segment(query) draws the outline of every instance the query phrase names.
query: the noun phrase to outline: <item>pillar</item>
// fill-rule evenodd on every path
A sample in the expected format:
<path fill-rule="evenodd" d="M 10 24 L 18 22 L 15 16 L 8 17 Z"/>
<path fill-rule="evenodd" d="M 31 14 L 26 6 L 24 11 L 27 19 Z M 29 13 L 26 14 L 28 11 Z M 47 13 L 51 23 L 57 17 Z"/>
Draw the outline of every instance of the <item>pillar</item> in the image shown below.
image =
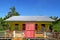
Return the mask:
<path fill-rule="evenodd" d="M 46 31 L 50 30 L 49 29 L 49 26 L 51 25 L 47 24 L 46 24 L 45 28 L 46 26 Z"/>

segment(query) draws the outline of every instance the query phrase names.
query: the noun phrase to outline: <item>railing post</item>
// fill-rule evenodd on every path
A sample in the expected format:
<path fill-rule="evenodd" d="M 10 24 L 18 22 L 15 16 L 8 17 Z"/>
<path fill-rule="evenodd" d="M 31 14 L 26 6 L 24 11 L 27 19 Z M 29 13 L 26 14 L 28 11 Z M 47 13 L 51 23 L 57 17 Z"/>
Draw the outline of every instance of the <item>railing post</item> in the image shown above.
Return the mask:
<path fill-rule="evenodd" d="M 5 32 L 5 39 L 6 37 L 6 30 Z"/>
<path fill-rule="evenodd" d="M 47 40 L 49 40 L 47 38 L 47 34 L 48 33 L 44 32 L 44 39 Z"/>
<path fill-rule="evenodd" d="M 15 39 L 15 29 L 13 32 L 13 36 Z"/>
<path fill-rule="evenodd" d="M 46 39 L 46 32 L 44 32 L 44 36 Z"/>

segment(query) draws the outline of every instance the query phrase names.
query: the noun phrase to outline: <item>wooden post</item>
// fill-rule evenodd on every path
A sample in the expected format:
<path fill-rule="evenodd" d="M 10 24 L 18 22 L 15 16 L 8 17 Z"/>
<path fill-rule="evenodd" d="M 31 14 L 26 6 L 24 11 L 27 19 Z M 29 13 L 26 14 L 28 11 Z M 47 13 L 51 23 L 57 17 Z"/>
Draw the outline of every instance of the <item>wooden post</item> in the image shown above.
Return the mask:
<path fill-rule="evenodd" d="M 6 30 L 5 32 L 5 39 L 6 37 Z"/>
<path fill-rule="evenodd" d="M 13 32 L 13 36 L 15 39 L 15 29 Z"/>

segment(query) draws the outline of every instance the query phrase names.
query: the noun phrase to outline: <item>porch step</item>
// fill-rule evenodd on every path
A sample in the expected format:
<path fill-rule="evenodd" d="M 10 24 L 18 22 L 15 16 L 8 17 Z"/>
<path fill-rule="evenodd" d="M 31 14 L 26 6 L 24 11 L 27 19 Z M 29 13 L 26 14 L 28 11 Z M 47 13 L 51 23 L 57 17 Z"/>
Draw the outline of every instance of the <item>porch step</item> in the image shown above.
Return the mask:
<path fill-rule="evenodd" d="M 12 40 L 23 40 L 23 38 L 12 38 Z"/>
<path fill-rule="evenodd" d="M 42 34 L 35 34 L 35 37 L 44 37 L 44 35 Z"/>

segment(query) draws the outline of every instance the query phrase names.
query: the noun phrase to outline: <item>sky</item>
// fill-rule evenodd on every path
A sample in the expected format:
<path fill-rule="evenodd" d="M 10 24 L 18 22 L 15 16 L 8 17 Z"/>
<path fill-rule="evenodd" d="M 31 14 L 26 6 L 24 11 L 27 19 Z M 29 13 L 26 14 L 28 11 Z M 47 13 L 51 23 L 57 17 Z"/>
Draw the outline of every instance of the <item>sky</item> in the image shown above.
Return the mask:
<path fill-rule="evenodd" d="M 0 0 L 0 17 L 3 17 L 7 15 L 10 10 L 11 7 L 14 6 L 16 7 L 16 11 L 20 13 L 18 14 L 21 14 L 21 16 L 56 16 L 60 17 L 60 0 Z"/>

